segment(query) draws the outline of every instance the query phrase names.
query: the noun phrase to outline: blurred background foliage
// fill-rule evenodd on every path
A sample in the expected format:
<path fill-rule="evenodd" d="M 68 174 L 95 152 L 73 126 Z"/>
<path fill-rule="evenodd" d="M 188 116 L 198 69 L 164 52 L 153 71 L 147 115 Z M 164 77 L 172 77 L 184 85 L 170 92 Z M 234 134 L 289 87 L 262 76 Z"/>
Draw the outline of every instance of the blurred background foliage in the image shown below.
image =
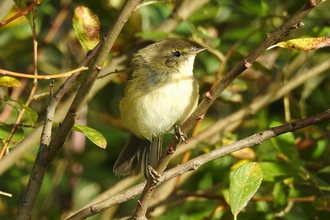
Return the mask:
<path fill-rule="evenodd" d="M 329 122 L 324 122 L 264 143 L 256 147 L 221 158 L 204 165 L 196 171 L 188 173 L 158 189 L 151 204 L 150 219 L 233 219 L 228 203 L 228 190 L 231 172 L 244 163 L 251 161 L 259 162 L 264 172 L 264 178 L 260 188 L 238 218 L 243 219 L 330 219 L 330 165 Z M 181 1 L 161 2 L 143 7 L 135 12 L 122 31 L 109 56 L 104 73 L 127 67 L 132 53 L 150 41 L 166 37 L 177 37 L 193 41 L 208 47 L 210 51 L 199 54 L 195 63 L 195 75 L 199 82 L 201 95 L 210 89 L 213 83 L 229 70 L 258 44 L 268 33 L 273 31 L 301 7 L 303 1 L 239 0 L 211 0 L 177 25 L 174 30 L 158 30 L 159 26 L 166 20 Z M 117 193 L 124 188 L 118 188 L 124 179 L 113 176 L 112 167 L 129 134 L 120 122 L 118 104 L 122 96 L 126 78 L 126 74 L 117 74 L 100 79 L 87 105 L 79 115 L 78 123 L 87 125 L 104 135 L 108 143 L 106 149 L 99 148 L 79 133 L 74 132 L 67 141 L 64 148 L 50 167 L 44 182 L 31 219 L 58 219 L 84 206 L 107 190 L 118 187 L 109 194 Z M 108 29 L 123 4 L 123 0 L 102 0 L 98 1 L 80 0 L 63 0 L 59 1 L 43 1 L 36 8 L 36 24 L 38 48 L 38 74 L 50 75 L 75 69 L 86 55 L 75 34 L 72 23 L 73 14 L 76 6 L 86 6 L 99 17 L 101 36 Z M 255 98 L 270 91 L 268 86 L 274 83 L 283 86 L 301 74 L 329 58 L 329 48 L 306 52 L 277 48 L 265 52 L 252 67 L 243 73 L 211 106 L 201 124 L 201 132 L 252 102 Z M 325 111 L 330 107 L 330 70 L 327 69 L 277 100 L 240 119 L 238 126 L 219 131 L 201 142 L 190 151 L 191 158 L 245 137 L 272 126 L 285 123 Z M 40 116 L 34 124 L 26 114 L 20 122 L 34 127 L 22 126 L 25 136 L 24 141 L 12 144 L 7 156 L 13 164 L 6 169 L 0 167 L 0 191 L 10 193 L 12 197 L 0 196 L 0 219 L 12 219 L 15 214 L 29 177 L 38 148 L 40 135 L 33 135 L 43 122 L 48 101 L 49 80 L 39 80 L 34 101 L 28 106 Z M 24 16 L 0 28 L 0 69 L 30 74 L 34 73 L 33 56 L 33 42 L 30 25 Z M 291 32 L 284 40 L 306 37 L 330 37 L 330 2 L 326 1 L 317 7 L 303 20 L 304 26 Z M 1 99 L 6 95 L 25 104 L 33 85 L 33 80 L 21 78 L 21 87 L 0 88 Z M 130 215 L 133 211 L 138 199 L 134 199 L 89 218 L 94 219 L 114 219 Z M 0 111 L 0 121 L 11 126 L 16 120 L 18 112 L 1 100 Z M 61 100 L 55 120 L 58 124 L 65 114 L 75 89 L 73 89 Z M 1 5 L 0 10 L 1 20 L 5 20 L 20 10 L 14 5 L 7 10 Z M 31 144 L 19 157 L 11 158 L 11 153 L 24 144 Z M 172 160 L 170 167 L 180 163 L 183 157 L 182 153 Z M 55 79 L 54 91 L 60 86 L 64 79 Z M 120 59 L 116 67 L 111 66 L 115 59 Z M 293 156 L 284 149 L 290 149 L 297 153 Z M 133 179 L 129 184 L 133 184 L 142 180 Z M 4 4 L 13 4 L 6 0 Z"/>

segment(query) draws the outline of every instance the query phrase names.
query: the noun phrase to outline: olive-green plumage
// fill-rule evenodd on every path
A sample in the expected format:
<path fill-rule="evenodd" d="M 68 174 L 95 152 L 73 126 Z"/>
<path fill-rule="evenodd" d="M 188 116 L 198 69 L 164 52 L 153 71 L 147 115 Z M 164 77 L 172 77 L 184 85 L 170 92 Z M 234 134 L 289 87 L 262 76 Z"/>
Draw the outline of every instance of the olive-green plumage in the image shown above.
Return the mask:
<path fill-rule="evenodd" d="M 120 101 L 120 111 L 123 122 L 132 133 L 115 164 L 114 169 L 115 174 L 122 175 L 135 174 L 139 172 L 141 166 L 142 171 L 147 178 L 148 176 L 148 165 L 155 166 L 159 158 L 160 148 L 163 135 L 173 130 L 175 124 L 181 125 L 189 116 L 196 107 L 199 95 L 198 90 L 198 85 L 193 75 L 193 67 L 195 56 L 198 52 L 205 50 L 205 48 L 198 48 L 191 46 L 188 42 L 178 39 L 169 38 L 141 49 L 133 56 L 131 63 L 131 70 L 128 81 L 126 86 L 124 98 Z"/>

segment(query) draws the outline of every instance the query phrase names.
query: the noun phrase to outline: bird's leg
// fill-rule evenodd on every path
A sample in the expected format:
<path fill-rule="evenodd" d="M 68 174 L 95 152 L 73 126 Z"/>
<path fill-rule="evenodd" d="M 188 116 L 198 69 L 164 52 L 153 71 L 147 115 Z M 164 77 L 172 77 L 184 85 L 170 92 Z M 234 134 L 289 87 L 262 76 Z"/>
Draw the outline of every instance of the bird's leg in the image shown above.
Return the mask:
<path fill-rule="evenodd" d="M 161 182 L 160 178 L 161 176 L 155 169 L 156 166 L 157 168 L 157 164 L 159 161 L 161 150 L 163 137 L 162 139 L 162 136 L 155 138 L 152 139 L 151 143 L 150 141 L 150 144 L 147 149 L 147 156 L 146 154 L 147 160 L 147 171 L 146 169 L 147 175 L 145 175 L 147 179 L 151 179 L 153 183 L 157 185 L 160 181 Z"/>
<path fill-rule="evenodd" d="M 181 131 L 181 127 L 177 124 L 174 125 L 175 135 L 176 139 L 179 140 L 183 141 L 185 143 L 187 142 L 185 141 L 187 137 L 188 136 Z"/>

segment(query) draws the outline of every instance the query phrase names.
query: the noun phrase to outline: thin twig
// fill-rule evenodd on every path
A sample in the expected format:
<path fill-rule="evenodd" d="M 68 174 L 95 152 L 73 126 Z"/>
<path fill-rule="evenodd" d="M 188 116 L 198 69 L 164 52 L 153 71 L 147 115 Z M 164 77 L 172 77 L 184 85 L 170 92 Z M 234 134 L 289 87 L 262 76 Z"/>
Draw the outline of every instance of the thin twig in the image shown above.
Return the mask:
<path fill-rule="evenodd" d="M 148 0 L 150 1 L 145 1 L 137 6 L 135 9 L 135 11 L 138 10 L 143 7 L 146 6 L 153 4 L 165 2 L 173 2 L 177 0 Z"/>
<path fill-rule="evenodd" d="M 4 26 L 18 18 L 18 17 L 26 15 L 26 14 L 36 6 L 42 2 L 42 0 L 36 0 L 33 2 L 28 6 L 24 9 L 20 11 L 16 14 L 8 19 L 1 22 L 0 23 L 0 28 Z"/>
<path fill-rule="evenodd" d="M 10 193 L 8 193 L 0 191 L 0 195 L 7 196 L 8 197 L 12 197 L 12 194 Z"/>
<path fill-rule="evenodd" d="M 68 77 L 77 72 L 80 72 L 89 68 L 83 66 L 76 69 L 63 73 L 56 74 L 50 75 L 34 75 L 22 73 L 14 72 L 2 69 L 0 69 L 0 74 L 4 75 L 8 75 L 16 77 L 24 78 L 37 79 L 46 80 L 58 78 L 64 78 Z"/>

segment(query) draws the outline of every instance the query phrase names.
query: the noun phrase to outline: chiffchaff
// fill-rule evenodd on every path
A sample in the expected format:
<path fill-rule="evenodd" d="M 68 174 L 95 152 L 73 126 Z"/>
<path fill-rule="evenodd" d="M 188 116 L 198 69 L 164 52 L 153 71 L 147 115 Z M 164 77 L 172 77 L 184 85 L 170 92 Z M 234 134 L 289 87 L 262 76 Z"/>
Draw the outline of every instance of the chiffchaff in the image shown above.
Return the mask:
<path fill-rule="evenodd" d="M 159 159 L 163 135 L 173 130 L 176 124 L 181 125 L 195 109 L 197 105 L 199 94 L 199 87 L 193 75 L 193 65 L 196 54 L 207 48 L 198 48 L 191 46 L 188 42 L 178 39 L 169 38 L 150 45 L 138 51 L 133 57 L 131 63 L 131 70 L 125 90 L 125 94 L 120 103 L 120 111 L 123 122 L 131 132 L 130 136 L 118 158 L 114 166 L 114 173 L 117 175 L 139 174 L 140 168 L 146 179 L 149 178 L 150 170 L 149 166 L 154 167 L 157 163 Z"/>

